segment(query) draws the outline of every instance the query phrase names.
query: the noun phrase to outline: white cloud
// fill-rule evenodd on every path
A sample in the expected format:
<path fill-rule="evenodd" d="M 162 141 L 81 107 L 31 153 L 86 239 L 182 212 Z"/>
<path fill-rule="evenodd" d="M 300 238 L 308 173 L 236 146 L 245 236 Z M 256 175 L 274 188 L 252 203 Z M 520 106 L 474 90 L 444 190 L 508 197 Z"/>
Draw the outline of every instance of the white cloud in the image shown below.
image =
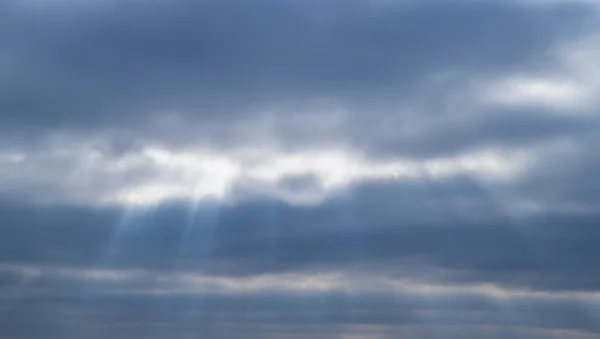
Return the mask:
<path fill-rule="evenodd" d="M 546 108 L 571 109 L 569 110 L 580 108 L 587 105 L 590 99 L 589 88 L 576 82 L 559 79 L 549 79 L 521 76 L 517 76 L 503 80 L 493 84 L 485 91 L 483 96 L 484 100 L 493 103 L 510 106 L 541 106 Z"/>
<path fill-rule="evenodd" d="M 548 109 L 554 113 L 573 114 L 595 114 L 594 109 L 600 90 L 600 49 L 597 47 L 600 35 L 600 28 L 596 27 L 591 32 L 576 40 L 568 41 L 557 45 L 547 53 L 547 57 L 555 61 L 553 67 L 542 72 L 536 72 L 516 74 L 507 74 L 495 79 L 488 79 L 478 86 L 478 95 L 485 104 L 519 107 L 536 107 Z"/>
<path fill-rule="evenodd" d="M 359 153 L 341 149 L 323 149 L 286 153 L 271 149 L 241 149 L 229 152 L 218 152 L 208 149 L 195 149 L 179 150 L 149 145 L 140 149 L 120 155 L 111 154 L 85 141 L 80 141 L 67 145 L 59 145 L 44 151 L 7 153 L 8 165 L 1 170 L 8 181 L 2 182 L 3 186 L 26 191 L 40 200 L 56 201 L 57 197 L 67 202 L 102 204 L 147 205 L 170 199 L 198 200 L 208 197 L 230 200 L 238 198 L 231 189 L 238 185 L 251 182 L 259 194 L 267 194 L 296 204 L 319 203 L 332 192 L 358 182 L 374 180 L 421 180 L 427 178 L 440 179 L 465 174 L 492 180 L 510 180 L 528 168 L 529 155 L 524 151 L 486 150 L 449 157 L 441 157 L 422 160 L 399 158 L 372 160 Z M 294 190 L 281 184 L 286 179 L 303 176 L 314 178 L 319 190 Z"/>

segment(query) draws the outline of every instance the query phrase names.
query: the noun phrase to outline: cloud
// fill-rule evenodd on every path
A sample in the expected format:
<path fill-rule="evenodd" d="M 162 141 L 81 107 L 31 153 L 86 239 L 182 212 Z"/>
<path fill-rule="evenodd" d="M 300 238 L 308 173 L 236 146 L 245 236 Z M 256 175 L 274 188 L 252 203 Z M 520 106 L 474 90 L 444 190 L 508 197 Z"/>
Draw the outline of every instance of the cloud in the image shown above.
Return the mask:
<path fill-rule="evenodd" d="M 33 208 L 5 205 L 3 211 L 12 222 L 1 229 L 3 238 L 12 240 L 0 249 L 4 261 L 16 264 L 133 269 L 170 272 L 197 272 L 251 276 L 266 273 L 317 271 L 359 271 L 367 274 L 402 277 L 423 277 L 431 281 L 487 283 L 537 290 L 560 291 L 595 291 L 600 283 L 594 241 L 598 234 L 594 226 L 598 216 L 570 214 L 514 218 L 477 188 L 455 183 L 431 188 L 437 193 L 419 191 L 419 187 L 392 187 L 388 184 L 359 188 L 355 192 L 313 207 L 296 207 L 273 200 L 255 201 L 233 206 L 205 202 L 193 208 L 186 204 L 173 204 L 145 212 L 121 214 L 118 210 L 92 210 L 84 208 Z"/>
<path fill-rule="evenodd" d="M 600 273 L 597 259 L 599 188 L 594 177 L 600 168 L 597 105 L 598 83 L 598 7 L 595 1 L 252 1 L 248 2 L 70 1 L 6 1 L 0 4 L 0 59 L 0 250 L 0 338 L 126 337 L 289 338 L 597 338 Z"/>
<path fill-rule="evenodd" d="M 12 305 L 15 309 L 3 323 L 16 335 L 25 335 L 38 338 L 40 325 L 51 333 L 102 331 L 110 333 L 116 330 L 135 337 L 146 334 L 148 330 L 167 333 L 176 329 L 180 334 L 202 333 L 216 338 L 227 337 L 240 338 L 249 332 L 275 337 L 279 335 L 307 335 L 316 336 L 349 333 L 356 335 L 392 337 L 398 333 L 421 333 L 425 337 L 436 338 L 437 330 L 446 329 L 457 336 L 482 331 L 491 338 L 510 333 L 525 338 L 533 337 L 550 338 L 560 335 L 568 337 L 592 337 L 597 330 L 596 319 L 585 312 L 586 307 L 593 307 L 597 295 L 543 294 L 510 291 L 487 286 L 473 288 L 384 281 L 374 286 L 374 279 L 337 279 L 325 276 L 265 276 L 257 278 L 180 277 L 173 276 L 145 277 L 125 272 L 102 273 L 79 270 L 60 271 L 47 269 L 38 273 L 37 281 L 29 285 L 29 295 Z M 350 290 L 340 289 L 340 285 L 362 289 L 362 293 Z M 87 295 L 82 299 L 78 291 L 87 286 Z M 33 321 L 37 327 L 27 327 Z M 53 321 L 40 323 L 45 318 Z"/>
<path fill-rule="evenodd" d="M 491 149 L 453 157 L 443 157 L 418 160 L 406 158 L 376 160 L 349 150 L 307 150 L 295 153 L 286 153 L 276 150 L 240 149 L 229 153 L 213 151 L 209 149 L 171 150 L 151 145 L 116 156 L 101 145 L 64 143 L 55 146 L 26 153 L 16 152 L 6 152 L 1 160 L 5 167 L 3 171 L 6 175 L 3 185 L 14 192 L 28 192 L 27 199 L 44 202 L 53 201 L 57 202 L 56 191 L 62 191 L 61 203 L 101 205 L 105 204 L 150 205 L 176 199 L 196 200 L 213 197 L 226 201 L 234 201 L 260 195 L 280 198 L 290 203 L 303 204 L 318 203 L 334 192 L 358 182 L 396 179 L 402 181 L 418 181 L 428 177 L 435 180 L 464 175 L 471 175 L 490 180 L 505 181 L 517 176 L 529 166 L 531 161 L 527 151 L 514 152 Z M 314 186 L 312 191 L 299 190 L 290 182 L 303 176 L 309 176 Z M 41 174 L 39 168 L 45 168 Z"/>
<path fill-rule="evenodd" d="M 537 162 L 536 146 L 596 129 L 597 122 L 593 115 L 575 116 L 566 113 L 584 97 L 590 97 L 591 80 L 575 64 L 593 65 L 593 49 L 568 40 L 584 32 L 594 7 L 585 3 L 553 3 L 545 6 L 492 2 L 401 2 L 385 4 L 365 2 L 310 2 L 284 5 L 271 1 L 242 5 L 229 3 L 171 4 L 101 1 L 85 7 L 70 2 L 5 4 L 7 17 L 3 25 L 13 33 L 0 47 L 7 52 L 0 103 L 6 141 L 0 150 L 9 195 L 45 201 L 62 197 L 61 202 L 112 203 L 153 203 L 169 199 L 223 195 L 242 175 L 245 188 L 297 202 L 322 201 L 323 189 L 316 187 L 310 191 L 292 192 L 270 182 L 285 182 L 287 176 L 313 175 L 325 184 L 393 176 L 444 167 L 443 173 L 483 173 L 506 177 L 522 170 L 525 156 Z M 540 94 L 539 88 L 555 88 L 526 73 L 546 71 L 538 64 L 562 67 L 575 82 L 567 96 Z M 533 101 L 546 100 L 541 107 L 525 104 Z"/>
<path fill-rule="evenodd" d="M 585 6 L 575 3 L 531 8 L 507 2 L 402 2 L 381 6 L 368 2 L 304 2 L 300 4 L 283 4 L 273 1 L 246 4 L 177 2 L 168 5 L 151 2 L 140 4 L 129 1 L 117 3 L 108 1 L 101 5 L 83 6 L 66 3 L 55 5 L 34 2 L 27 6 L 8 2 L 4 26 L 13 34 L 1 46 L 7 56 L 2 105 L 4 125 L 22 128 L 98 129 L 101 125 L 110 130 L 124 126 L 146 129 L 170 115 L 180 116 L 194 126 L 231 124 L 232 120 L 252 121 L 263 112 L 291 106 L 293 111 L 327 102 L 359 110 L 384 111 L 421 95 L 416 92 L 427 79 L 439 73 L 467 69 L 471 72 L 494 73 L 527 67 L 534 58 L 562 38 L 566 38 L 585 14 Z"/>

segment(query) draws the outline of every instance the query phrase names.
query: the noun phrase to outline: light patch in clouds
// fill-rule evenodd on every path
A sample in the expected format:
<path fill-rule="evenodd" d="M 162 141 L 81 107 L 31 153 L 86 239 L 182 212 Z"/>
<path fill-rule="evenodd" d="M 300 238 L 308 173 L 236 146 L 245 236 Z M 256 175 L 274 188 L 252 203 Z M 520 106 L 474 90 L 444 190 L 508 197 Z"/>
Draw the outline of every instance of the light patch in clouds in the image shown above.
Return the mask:
<path fill-rule="evenodd" d="M 288 153 L 263 149 L 217 152 L 206 149 L 174 150 L 156 146 L 148 146 L 117 156 L 92 147 L 64 147 L 37 154 L 27 154 L 7 153 L 8 165 L 2 170 L 11 181 L 4 183 L 8 188 L 12 185 L 41 186 L 56 185 L 55 191 L 60 192 L 72 202 L 98 204 L 150 205 L 173 199 L 198 200 L 209 197 L 227 200 L 240 198 L 234 188 L 250 183 L 253 188 L 249 194 L 266 194 L 294 204 L 313 204 L 322 202 L 332 192 L 363 181 L 440 179 L 467 174 L 486 180 L 512 180 L 530 166 L 532 157 L 529 151 L 517 151 L 489 149 L 448 157 L 441 157 L 419 160 L 407 158 L 369 159 L 361 154 L 347 150 L 326 149 Z M 315 190 L 295 189 L 285 186 L 284 181 L 300 177 L 314 178 Z M 50 194 L 52 200 L 58 195 Z"/>
<path fill-rule="evenodd" d="M 139 205 L 151 204 L 170 199 L 183 199 L 196 200 L 211 196 L 226 199 L 228 195 L 228 190 L 237 183 L 250 182 L 256 183 L 264 187 L 277 187 L 272 193 L 291 203 L 321 203 L 329 191 L 367 180 L 421 180 L 429 177 L 442 178 L 465 174 L 469 174 L 489 179 L 509 180 L 527 167 L 529 158 L 522 152 L 497 152 L 490 150 L 463 155 L 453 158 L 443 158 L 418 161 L 407 159 L 376 161 L 370 161 L 356 154 L 342 151 L 324 151 L 304 152 L 296 154 L 281 154 L 265 152 L 259 159 L 249 159 L 213 155 L 202 151 L 195 153 L 170 152 L 164 149 L 147 148 L 142 153 L 158 171 L 157 177 L 149 182 L 126 188 L 105 196 L 102 202 Z M 321 196 L 303 196 L 303 192 L 289 192 L 277 185 L 288 177 L 313 176 L 324 190 Z"/>
<path fill-rule="evenodd" d="M 577 108 L 577 106 L 584 106 L 589 98 L 586 88 L 576 83 L 566 81 L 551 79 L 541 79 L 522 77 L 514 77 L 506 80 L 499 84 L 494 84 L 484 96 L 484 100 L 503 105 L 514 106 L 541 106 L 547 108 Z"/>
<path fill-rule="evenodd" d="M 597 46 L 600 34 L 600 29 L 595 26 L 593 30 L 578 39 L 565 42 L 554 47 L 548 54 L 554 61 L 551 69 L 538 74 L 508 74 L 496 79 L 488 79 L 488 83 L 479 94 L 485 104 L 505 106 L 542 108 L 555 113 L 568 114 L 595 114 L 589 111 L 597 101 L 597 97 L 600 92 L 600 83 L 597 78 L 600 73 L 600 52 Z"/>
<path fill-rule="evenodd" d="M 0 153 L 0 163 L 4 163 L 13 164 L 23 163 L 27 158 L 25 154 L 14 152 L 3 152 L 5 153 Z"/>

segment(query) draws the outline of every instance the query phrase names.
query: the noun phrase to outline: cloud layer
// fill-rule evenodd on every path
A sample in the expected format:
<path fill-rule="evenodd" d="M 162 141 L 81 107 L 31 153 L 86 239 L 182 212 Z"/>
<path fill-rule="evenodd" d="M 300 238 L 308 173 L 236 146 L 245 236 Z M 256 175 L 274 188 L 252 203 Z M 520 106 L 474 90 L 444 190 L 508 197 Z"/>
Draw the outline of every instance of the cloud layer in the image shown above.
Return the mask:
<path fill-rule="evenodd" d="M 407 338 L 596 338 L 600 333 L 600 267 L 597 262 L 600 214 L 600 188 L 595 177 L 600 169 L 600 121 L 595 108 L 599 92 L 598 7 L 594 1 L 247 1 L 88 1 L 8 1 L 0 3 L 0 8 L 0 66 L 0 312 L 0 338 L 126 337 L 131 338 Z"/>

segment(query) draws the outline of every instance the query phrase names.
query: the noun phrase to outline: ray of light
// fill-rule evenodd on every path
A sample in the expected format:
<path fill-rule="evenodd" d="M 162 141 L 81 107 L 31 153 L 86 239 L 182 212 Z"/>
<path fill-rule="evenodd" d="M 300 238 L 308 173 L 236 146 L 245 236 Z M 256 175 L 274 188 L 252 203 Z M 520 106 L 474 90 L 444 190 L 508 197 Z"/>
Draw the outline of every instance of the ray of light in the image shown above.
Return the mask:
<path fill-rule="evenodd" d="M 185 212 L 186 213 L 177 255 L 178 265 L 182 269 L 186 264 L 186 260 L 201 259 L 209 259 L 211 253 L 214 248 L 216 239 L 215 235 L 221 220 L 221 215 L 223 206 L 219 200 L 215 199 L 205 199 L 190 202 Z M 190 255 L 200 255 L 202 258 L 189 258 Z M 203 249 L 202 254 L 197 250 Z"/>
<path fill-rule="evenodd" d="M 489 208 L 489 212 L 495 214 L 493 219 L 505 224 L 496 226 L 501 227 L 509 228 L 511 232 L 521 240 L 527 243 L 527 248 L 529 251 L 529 258 L 524 258 L 527 260 L 537 261 L 539 266 L 541 265 L 542 253 L 536 244 L 540 243 L 532 238 L 527 226 L 522 217 L 517 214 L 514 207 L 515 200 L 510 194 L 509 190 L 499 185 L 492 186 L 480 178 L 472 176 L 467 176 L 467 181 L 472 184 L 481 200 L 486 203 L 486 208 Z M 518 324 L 520 320 L 524 319 L 527 315 L 523 313 L 520 307 L 508 298 L 496 298 L 492 300 L 496 307 L 500 308 L 505 316 L 509 317 L 511 322 Z M 510 249 L 504 249 L 509 251 Z"/>
<path fill-rule="evenodd" d="M 155 211 L 155 206 L 146 206 L 142 209 L 137 206 L 130 206 L 121 208 L 121 213 L 114 225 L 101 225 L 101 227 L 111 227 L 111 233 L 103 252 L 96 262 L 96 267 L 100 268 L 109 266 L 110 264 L 123 259 L 123 255 L 127 251 L 122 251 L 127 245 L 127 238 L 137 231 L 144 231 L 140 226 L 143 222 L 144 217 L 151 217 Z M 76 307 L 81 310 L 84 314 L 94 307 L 94 301 L 97 297 L 97 293 L 101 291 L 102 279 L 96 280 L 95 275 L 91 275 L 84 281 L 85 285 Z M 81 335 L 76 328 L 69 327 L 64 329 L 63 336 L 67 338 L 77 338 Z"/>
<path fill-rule="evenodd" d="M 183 272 L 200 269 L 206 272 L 211 272 L 210 261 L 217 240 L 216 233 L 221 221 L 222 205 L 220 201 L 216 199 L 205 199 L 190 202 L 185 212 L 185 216 L 175 260 L 175 270 L 179 272 Z M 171 300 L 167 299 L 161 303 L 162 317 L 169 318 L 169 314 L 175 314 L 174 310 L 178 310 L 182 308 L 188 308 L 196 310 L 202 310 L 205 315 L 209 314 L 211 306 L 206 298 L 202 297 L 196 297 L 192 306 L 184 299 L 178 299 Z M 182 319 L 165 319 L 168 321 L 177 323 L 180 326 L 194 326 L 194 319 Z M 209 321 L 205 320 L 200 320 L 210 326 Z M 207 330 L 206 326 L 202 327 Z"/>

